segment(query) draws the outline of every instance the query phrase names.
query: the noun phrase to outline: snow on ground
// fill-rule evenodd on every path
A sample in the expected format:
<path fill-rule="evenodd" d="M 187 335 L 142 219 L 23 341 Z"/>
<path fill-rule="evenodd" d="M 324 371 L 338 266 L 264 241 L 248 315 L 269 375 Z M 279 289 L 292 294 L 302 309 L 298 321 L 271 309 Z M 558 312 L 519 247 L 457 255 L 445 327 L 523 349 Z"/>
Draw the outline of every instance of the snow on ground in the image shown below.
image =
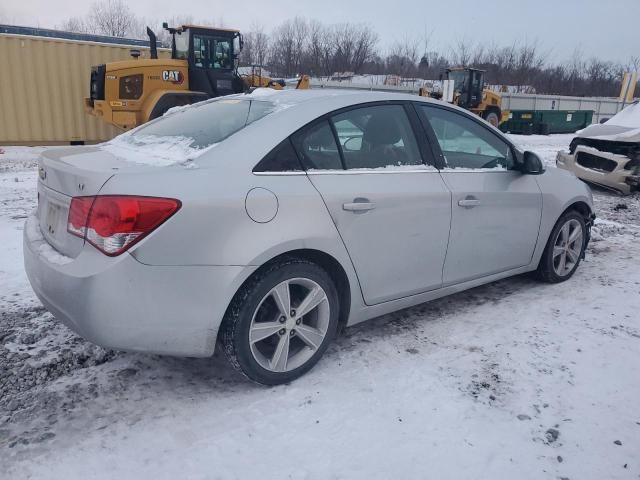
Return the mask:
<path fill-rule="evenodd" d="M 0 477 L 14 479 L 101 478 L 366 479 L 411 478 L 628 479 L 640 477 L 640 267 L 640 196 L 622 198 L 595 191 L 599 219 L 586 260 L 571 281 L 558 285 L 540 284 L 525 275 L 508 279 L 348 328 L 313 371 L 290 385 L 269 388 L 253 385 L 234 372 L 219 354 L 210 359 L 189 359 L 111 352 L 89 344 L 59 324 L 36 302 L 22 270 L 21 239 L 24 218 L 35 205 L 35 168 L 32 160 L 7 161 L 15 152 L 8 147 L 0 166 L 0 389 Z M 539 153 L 550 166 L 557 150 L 568 145 L 571 136 L 513 137 L 517 142 Z"/>
<path fill-rule="evenodd" d="M 507 136 L 516 144 L 525 150 L 530 150 L 536 152 L 541 158 L 547 167 L 555 167 L 556 163 L 555 161 L 558 150 L 568 150 L 570 142 L 574 138 L 575 134 L 560 134 L 547 136 L 543 135 L 518 135 L 508 134 Z"/>

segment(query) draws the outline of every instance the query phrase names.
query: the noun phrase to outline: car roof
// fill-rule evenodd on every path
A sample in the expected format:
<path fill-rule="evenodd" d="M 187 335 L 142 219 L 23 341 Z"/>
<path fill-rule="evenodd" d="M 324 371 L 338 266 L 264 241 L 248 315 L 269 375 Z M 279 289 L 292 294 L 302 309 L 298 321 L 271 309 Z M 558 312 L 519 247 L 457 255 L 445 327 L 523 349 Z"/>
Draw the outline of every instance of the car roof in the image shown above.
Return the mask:
<path fill-rule="evenodd" d="M 291 106 L 309 102 L 321 102 L 331 99 L 334 106 L 338 103 L 348 106 L 363 103 L 378 101 L 420 101 L 432 103 L 442 103 L 435 100 L 423 97 L 413 94 L 363 90 L 319 88 L 311 89 L 294 89 L 276 90 L 268 88 L 259 88 L 248 94 L 239 94 L 238 97 L 250 99 L 270 101 L 280 104 L 285 104 Z"/>

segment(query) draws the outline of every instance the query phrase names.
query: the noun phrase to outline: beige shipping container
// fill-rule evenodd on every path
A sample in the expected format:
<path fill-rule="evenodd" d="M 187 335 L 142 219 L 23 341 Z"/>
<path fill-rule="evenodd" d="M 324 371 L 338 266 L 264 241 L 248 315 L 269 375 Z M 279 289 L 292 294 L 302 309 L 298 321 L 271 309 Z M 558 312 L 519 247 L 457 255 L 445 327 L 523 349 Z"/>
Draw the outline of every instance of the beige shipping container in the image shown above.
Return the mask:
<path fill-rule="evenodd" d="M 0 145 L 49 145 L 77 143 L 94 143 L 108 140 L 122 132 L 84 111 L 84 98 L 89 96 L 91 66 L 121 60 L 132 60 L 130 53 L 131 49 L 141 50 L 141 58 L 149 58 L 149 48 L 137 45 L 128 45 L 0 33 Z M 170 50 L 158 49 L 159 57 L 170 57 Z"/>

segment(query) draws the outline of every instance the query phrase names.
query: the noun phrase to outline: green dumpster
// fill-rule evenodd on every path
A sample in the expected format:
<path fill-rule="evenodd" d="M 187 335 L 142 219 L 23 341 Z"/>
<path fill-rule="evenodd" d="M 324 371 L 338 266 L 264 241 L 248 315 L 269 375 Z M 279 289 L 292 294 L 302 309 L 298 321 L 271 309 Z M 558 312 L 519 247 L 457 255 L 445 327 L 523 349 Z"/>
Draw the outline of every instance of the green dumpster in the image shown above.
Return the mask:
<path fill-rule="evenodd" d="M 508 120 L 500 125 L 500 129 L 504 132 L 527 135 L 532 134 L 571 133 L 584 128 L 592 123 L 593 114 L 593 110 L 515 110 L 510 112 Z"/>

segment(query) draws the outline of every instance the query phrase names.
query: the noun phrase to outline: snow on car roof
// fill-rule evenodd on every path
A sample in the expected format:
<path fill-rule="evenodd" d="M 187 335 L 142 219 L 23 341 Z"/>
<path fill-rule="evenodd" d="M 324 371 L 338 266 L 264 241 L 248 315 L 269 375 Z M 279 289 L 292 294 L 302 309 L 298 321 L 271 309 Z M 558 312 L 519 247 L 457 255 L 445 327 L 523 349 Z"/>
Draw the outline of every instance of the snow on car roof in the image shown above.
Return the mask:
<path fill-rule="evenodd" d="M 401 99 L 408 100 L 432 100 L 412 94 L 393 92 L 386 92 L 363 90 L 321 88 L 313 89 L 291 89 L 277 90 L 269 88 L 258 88 L 249 93 L 233 95 L 230 97 L 266 100 L 276 103 L 294 105 L 313 100 L 341 97 L 345 100 L 345 104 L 379 100 L 397 100 Z"/>

